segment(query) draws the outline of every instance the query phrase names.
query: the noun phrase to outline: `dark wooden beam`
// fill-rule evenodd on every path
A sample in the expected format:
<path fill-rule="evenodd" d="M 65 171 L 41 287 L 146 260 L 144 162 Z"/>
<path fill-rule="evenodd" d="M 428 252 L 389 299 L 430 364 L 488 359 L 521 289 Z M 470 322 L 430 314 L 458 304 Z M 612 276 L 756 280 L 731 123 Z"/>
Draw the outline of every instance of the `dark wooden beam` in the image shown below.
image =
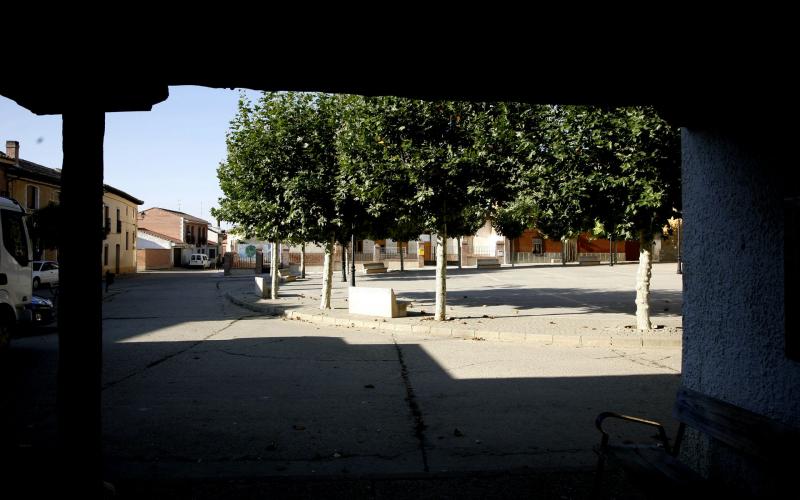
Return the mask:
<path fill-rule="evenodd" d="M 80 221 L 80 238 L 63 231 L 59 249 L 61 291 L 58 310 L 59 342 L 58 394 L 59 455 L 63 484 L 67 491 L 86 497 L 86 493 L 99 494 L 102 483 L 101 409 L 102 339 L 102 275 L 101 252 L 103 237 L 102 227 L 104 112 L 98 108 L 86 108 L 65 112 L 63 116 L 63 159 L 61 197 L 64 221 Z"/>

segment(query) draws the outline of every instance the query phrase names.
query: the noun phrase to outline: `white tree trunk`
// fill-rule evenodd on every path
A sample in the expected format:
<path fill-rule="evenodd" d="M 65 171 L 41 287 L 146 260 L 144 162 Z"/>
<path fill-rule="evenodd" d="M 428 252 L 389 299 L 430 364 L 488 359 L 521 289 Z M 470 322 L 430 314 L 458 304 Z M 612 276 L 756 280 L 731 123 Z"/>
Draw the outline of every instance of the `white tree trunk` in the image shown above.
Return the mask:
<path fill-rule="evenodd" d="M 279 243 L 277 242 L 273 242 L 272 245 L 271 266 L 270 264 L 271 272 L 271 299 L 278 299 L 279 278 L 279 274 L 278 270 L 279 266 L 279 249 L 278 251 Z"/>
<path fill-rule="evenodd" d="M 400 259 L 400 272 L 404 271 L 404 267 L 403 250 L 403 246 L 402 242 L 398 242 Z M 407 241 L 406 244 L 407 246 Z"/>
<path fill-rule="evenodd" d="M 300 268 L 301 278 L 305 278 L 305 243 L 302 243 L 301 247 L 300 260 Z"/>
<path fill-rule="evenodd" d="M 333 275 L 333 252 L 334 242 L 331 241 L 325 244 L 325 250 L 323 274 L 322 293 L 320 307 L 320 309 L 331 309 L 331 295 Z"/>
<path fill-rule="evenodd" d="M 437 263 L 436 274 L 436 291 L 435 320 L 443 322 L 446 318 L 446 269 L 447 263 L 446 259 L 447 255 L 446 250 L 446 232 L 442 232 L 444 233 L 437 236 L 436 263 Z"/>
<path fill-rule="evenodd" d="M 652 268 L 652 253 L 650 247 L 650 242 L 640 238 L 640 250 L 639 263 L 637 272 L 636 291 L 636 312 L 637 328 L 640 330 L 650 330 L 651 328 L 649 305 L 650 281 Z"/>

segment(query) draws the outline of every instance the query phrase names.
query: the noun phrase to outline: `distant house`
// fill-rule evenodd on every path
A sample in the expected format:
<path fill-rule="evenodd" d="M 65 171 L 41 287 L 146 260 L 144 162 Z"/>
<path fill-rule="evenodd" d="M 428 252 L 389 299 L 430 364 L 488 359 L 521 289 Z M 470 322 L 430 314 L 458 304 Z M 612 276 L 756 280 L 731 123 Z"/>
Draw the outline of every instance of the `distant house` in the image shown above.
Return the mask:
<path fill-rule="evenodd" d="M 138 215 L 138 244 L 144 244 L 148 241 L 155 243 L 154 238 L 158 237 L 162 243 L 169 242 L 170 246 L 158 248 L 171 250 L 170 262 L 172 266 L 188 266 L 190 255 L 197 253 L 210 255 L 210 249 L 218 252 L 216 243 L 209 245 L 209 222 L 194 216 L 182 212 L 156 207 L 142 211 Z M 161 258 L 155 259 L 160 262 Z"/>
<path fill-rule="evenodd" d="M 0 152 L 0 195 L 15 199 L 30 214 L 50 204 L 60 204 L 61 170 L 44 166 L 20 158 L 20 146 L 18 141 L 6 141 L 6 153 Z M 110 185 L 104 185 L 103 206 L 103 225 L 105 237 L 102 252 L 102 272 L 110 271 L 117 274 L 136 273 L 136 214 L 142 201 Z M 40 242 L 34 241 L 34 259 L 57 260 L 58 256 L 57 250 L 41 248 Z M 76 225 L 82 229 L 91 226 L 87 221 Z"/>
<path fill-rule="evenodd" d="M 208 252 L 209 259 L 213 262 L 217 260 L 224 252 L 227 241 L 227 231 L 217 226 L 208 226 Z"/>
<path fill-rule="evenodd" d="M 138 228 L 137 237 L 137 260 L 138 270 L 165 269 L 181 265 L 183 251 L 191 248 L 189 244 L 183 242 L 178 239 L 151 231 L 147 229 Z"/>

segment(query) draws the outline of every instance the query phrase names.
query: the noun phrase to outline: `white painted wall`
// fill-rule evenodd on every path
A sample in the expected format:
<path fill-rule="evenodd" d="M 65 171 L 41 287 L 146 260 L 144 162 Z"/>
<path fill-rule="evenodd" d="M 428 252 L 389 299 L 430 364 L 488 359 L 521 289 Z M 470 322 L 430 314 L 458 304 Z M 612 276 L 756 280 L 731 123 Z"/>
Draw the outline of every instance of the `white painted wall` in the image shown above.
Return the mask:
<path fill-rule="evenodd" d="M 734 135 L 712 130 L 682 129 L 684 234 L 683 259 L 684 283 L 683 384 L 690 388 L 800 428 L 800 363 L 787 358 L 785 353 L 783 181 L 779 168 L 794 168 L 790 162 L 783 165 L 766 160 L 786 145 L 776 141 L 746 145 L 741 142 L 759 131 L 760 124 L 750 124 Z M 770 471 L 761 470 L 721 445 L 693 433 L 688 435 L 684 454 L 701 470 L 732 483 L 763 484 Z M 757 228 L 757 239 L 750 230 L 735 230 L 731 228 Z"/>
<path fill-rule="evenodd" d="M 168 249 L 172 248 L 171 242 L 143 232 L 139 231 L 137 232 L 136 249 Z"/>

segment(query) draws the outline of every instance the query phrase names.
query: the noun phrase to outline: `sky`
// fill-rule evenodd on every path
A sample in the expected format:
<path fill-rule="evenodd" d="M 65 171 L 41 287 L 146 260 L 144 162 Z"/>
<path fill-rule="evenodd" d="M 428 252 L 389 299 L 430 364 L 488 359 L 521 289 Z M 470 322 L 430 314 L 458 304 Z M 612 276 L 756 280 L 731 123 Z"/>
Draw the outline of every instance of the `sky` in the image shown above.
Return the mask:
<path fill-rule="evenodd" d="M 209 211 L 222 195 L 216 175 L 216 168 L 226 157 L 225 135 L 231 120 L 235 115 L 241 89 L 216 89 L 186 86 L 169 88 L 169 99 L 154 106 L 151 112 L 131 112 L 107 113 L 104 149 L 104 182 L 145 202 L 139 210 L 156 207 L 182 211 L 216 224 Z M 20 143 L 20 158 L 52 168 L 62 168 L 61 115 L 38 116 L 0 95 L 0 147 L 5 153 L 5 141 L 14 140 Z M 257 98 L 259 93 L 247 89 L 246 94 L 251 100 Z"/>

